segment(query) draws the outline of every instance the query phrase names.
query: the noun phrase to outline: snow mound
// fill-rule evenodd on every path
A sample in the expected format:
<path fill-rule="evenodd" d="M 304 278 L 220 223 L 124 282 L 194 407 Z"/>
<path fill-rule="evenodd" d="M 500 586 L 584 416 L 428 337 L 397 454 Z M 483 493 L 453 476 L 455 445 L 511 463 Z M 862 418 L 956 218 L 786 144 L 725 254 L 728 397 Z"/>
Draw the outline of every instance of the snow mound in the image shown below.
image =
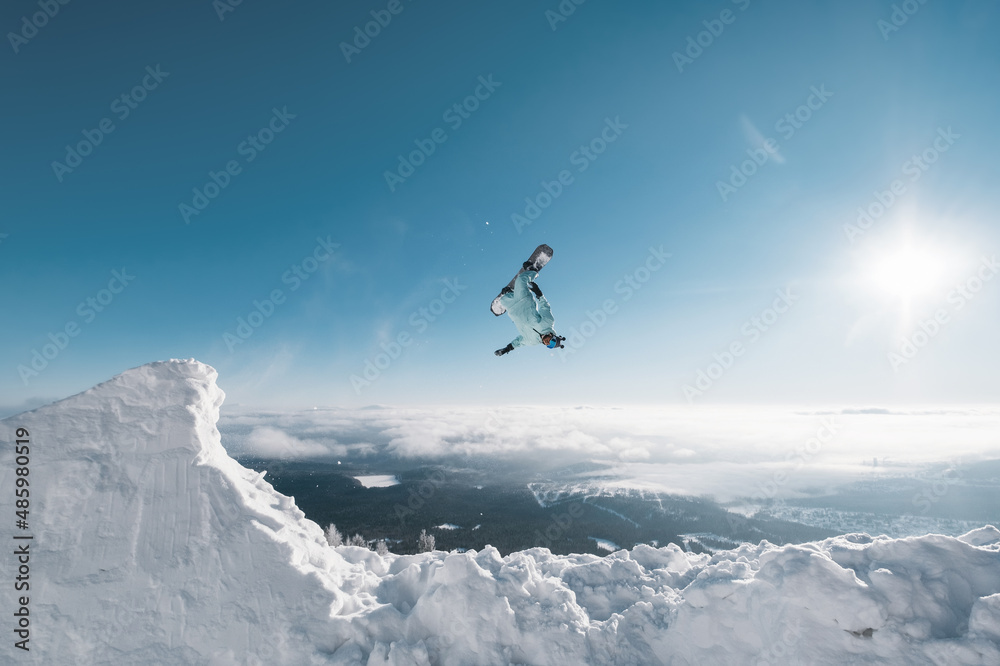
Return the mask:
<path fill-rule="evenodd" d="M 242 467 L 226 454 L 215 426 L 223 397 L 212 368 L 190 359 L 138 367 L 75 397 L 0 422 L 0 435 L 10 443 L 19 427 L 30 433 L 31 545 L 31 652 L 16 650 L 9 634 L 0 651 L 0 663 L 71 664 L 445 664 L 1000 664 L 1000 530 L 987 526 L 956 539 L 935 535 L 902 539 L 853 534 L 804 545 L 779 547 L 763 542 L 709 555 L 689 555 L 676 546 L 641 546 L 611 554 L 556 556 L 540 547 L 502 557 L 494 550 L 382 557 L 360 546 L 326 547 L 321 529 L 256 473 Z M 0 513 L 13 516 L 15 468 L 12 446 L 0 448 Z M 16 577 L 14 557 L 0 557 L 0 576 L 6 585 Z"/>
<path fill-rule="evenodd" d="M 16 428 L 26 428 L 30 436 L 30 530 L 32 537 L 30 606 L 34 619 L 29 653 L 23 653 L 5 639 L 3 653 L 25 663 L 66 664 L 284 663 L 306 663 L 320 650 L 334 650 L 326 631 L 329 614 L 360 610 L 365 602 L 344 591 L 352 568 L 326 544 L 319 526 L 307 521 L 291 500 L 276 493 L 257 473 L 243 468 L 226 454 L 215 426 L 224 395 L 216 385 L 216 371 L 193 360 L 155 363 L 128 371 L 82 394 L 2 422 L 2 437 L 9 442 Z M 6 446 L 0 466 L 0 505 L 7 516 L 13 515 L 14 464 Z M 13 579 L 10 557 L 0 559 L 3 581 Z"/>

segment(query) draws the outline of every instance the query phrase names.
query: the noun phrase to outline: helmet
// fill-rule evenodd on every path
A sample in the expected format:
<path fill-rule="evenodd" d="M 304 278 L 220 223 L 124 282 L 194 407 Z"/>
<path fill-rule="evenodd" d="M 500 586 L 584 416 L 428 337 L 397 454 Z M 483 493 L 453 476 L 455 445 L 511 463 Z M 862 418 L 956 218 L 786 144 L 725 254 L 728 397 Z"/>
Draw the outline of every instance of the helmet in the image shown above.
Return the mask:
<path fill-rule="evenodd" d="M 551 332 L 549 341 L 546 346 L 548 349 L 563 348 L 562 342 L 567 338 L 561 337 Z"/>

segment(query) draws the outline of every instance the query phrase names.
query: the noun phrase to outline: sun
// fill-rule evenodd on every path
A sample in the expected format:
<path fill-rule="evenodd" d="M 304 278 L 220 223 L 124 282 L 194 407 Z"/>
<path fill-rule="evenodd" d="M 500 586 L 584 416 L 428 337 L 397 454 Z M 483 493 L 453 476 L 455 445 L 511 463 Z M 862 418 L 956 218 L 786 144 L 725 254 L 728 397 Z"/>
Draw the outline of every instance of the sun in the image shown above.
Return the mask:
<path fill-rule="evenodd" d="M 909 302 L 931 294 L 941 285 L 947 263 L 944 253 L 929 246 L 920 246 L 909 242 L 899 247 L 883 252 L 873 258 L 869 278 L 870 284 L 885 295 Z"/>
<path fill-rule="evenodd" d="M 969 250 L 963 243 L 943 234 L 922 234 L 910 227 L 878 239 L 872 239 L 855 254 L 856 268 L 852 282 L 868 297 L 878 302 L 880 309 L 897 311 L 904 319 L 943 305 L 949 291 L 964 272 Z"/>

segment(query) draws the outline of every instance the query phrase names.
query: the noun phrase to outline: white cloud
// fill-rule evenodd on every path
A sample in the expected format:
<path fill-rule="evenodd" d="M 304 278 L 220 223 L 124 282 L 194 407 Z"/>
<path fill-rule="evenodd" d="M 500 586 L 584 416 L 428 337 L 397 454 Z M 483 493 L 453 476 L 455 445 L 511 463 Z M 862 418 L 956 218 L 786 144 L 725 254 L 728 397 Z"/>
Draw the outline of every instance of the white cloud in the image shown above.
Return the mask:
<path fill-rule="evenodd" d="M 266 426 L 257 426 L 245 440 L 244 453 L 248 455 L 264 458 L 276 458 L 280 459 L 325 456 L 331 454 L 331 448 L 312 441 L 304 441 L 292 436 L 277 428 Z"/>
<path fill-rule="evenodd" d="M 650 445 L 647 441 L 634 439 L 627 437 L 613 437 L 609 442 L 609 446 L 615 453 L 617 458 L 622 461 L 635 461 L 648 460 L 651 456 L 649 449 Z"/>
<path fill-rule="evenodd" d="M 746 139 L 753 149 L 761 149 L 766 150 L 765 143 L 769 138 L 773 139 L 773 137 L 765 137 L 756 126 L 746 115 L 742 115 L 740 119 L 743 132 Z M 779 150 L 778 152 L 770 153 L 770 159 L 773 159 L 776 163 L 781 164 L 785 163 L 785 159 L 781 154 Z"/>

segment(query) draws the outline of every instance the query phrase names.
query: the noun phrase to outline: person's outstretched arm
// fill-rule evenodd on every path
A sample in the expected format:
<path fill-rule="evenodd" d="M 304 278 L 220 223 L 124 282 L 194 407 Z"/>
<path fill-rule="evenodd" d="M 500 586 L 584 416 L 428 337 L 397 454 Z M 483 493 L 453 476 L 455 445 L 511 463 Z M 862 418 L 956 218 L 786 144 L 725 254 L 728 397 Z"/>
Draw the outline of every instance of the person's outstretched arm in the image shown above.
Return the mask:
<path fill-rule="evenodd" d="M 523 346 L 524 343 L 523 336 L 519 335 L 505 347 L 494 352 L 497 357 L 501 356 L 511 351 L 517 347 Z"/>

